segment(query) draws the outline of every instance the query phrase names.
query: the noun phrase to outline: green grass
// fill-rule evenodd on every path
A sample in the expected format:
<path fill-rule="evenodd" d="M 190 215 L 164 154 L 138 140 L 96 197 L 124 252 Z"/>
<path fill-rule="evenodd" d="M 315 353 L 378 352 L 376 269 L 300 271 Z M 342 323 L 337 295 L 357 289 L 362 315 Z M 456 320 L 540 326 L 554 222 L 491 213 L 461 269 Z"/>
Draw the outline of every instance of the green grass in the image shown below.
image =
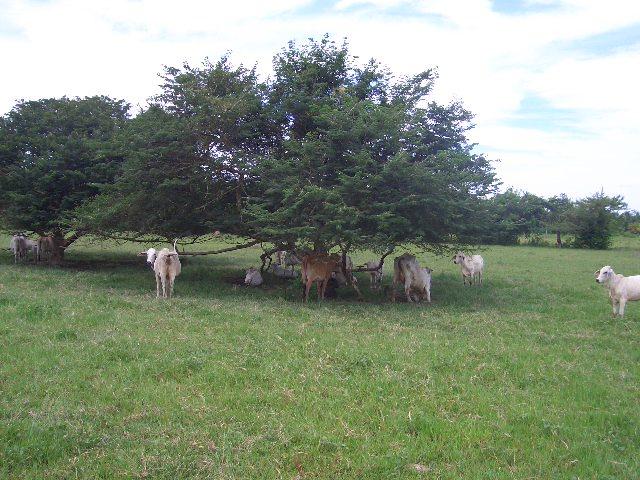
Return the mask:
<path fill-rule="evenodd" d="M 278 282 L 255 290 L 232 285 L 247 266 L 257 265 L 258 249 L 186 260 L 171 301 L 156 301 L 154 275 L 135 254 L 140 246 L 74 244 L 64 268 L 13 264 L 7 251 L 0 252 L 0 478 L 201 478 L 246 479 L 463 478 L 468 479 L 557 478 L 640 479 L 640 303 L 629 303 L 625 319 L 611 319 L 606 291 L 594 281 L 593 272 L 606 263 L 625 274 L 640 273 L 640 241 L 627 239 L 613 251 L 556 250 L 552 248 L 492 247 L 482 252 L 488 266 L 483 288 L 463 288 L 457 268 L 449 259 L 422 256 L 423 264 L 434 268 L 433 305 L 391 304 L 379 294 L 369 292 L 367 276 L 359 277 L 367 298 L 361 304 L 345 289 L 338 300 L 301 305 L 299 283 Z M 390 284 L 390 264 L 386 264 L 385 285 Z M 372 257 L 358 255 L 356 263 Z"/>

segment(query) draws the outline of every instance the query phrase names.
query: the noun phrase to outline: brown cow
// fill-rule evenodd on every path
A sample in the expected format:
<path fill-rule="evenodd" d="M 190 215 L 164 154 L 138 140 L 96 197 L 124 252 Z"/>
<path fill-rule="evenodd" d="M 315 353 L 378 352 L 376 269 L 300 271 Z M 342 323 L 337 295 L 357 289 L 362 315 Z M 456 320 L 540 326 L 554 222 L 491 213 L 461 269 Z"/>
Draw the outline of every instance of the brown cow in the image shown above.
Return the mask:
<path fill-rule="evenodd" d="M 42 236 L 38 238 L 38 260 L 43 260 L 46 258 L 50 263 L 55 245 L 54 240 L 52 236 Z"/>
<path fill-rule="evenodd" d="M 302 256 L 302 273 L 301 278 L 305 289 L 303 297 L 304 302 L 308 301 L 309 292 L 313 283 L 317 281 L 318 299 L 320 300 L 324 299 L 326 287 L 328 282 L 332 276 L 333 272 L 338 269 L 341 260 L 339 255 L 322 253 L 313 253 Z"/>

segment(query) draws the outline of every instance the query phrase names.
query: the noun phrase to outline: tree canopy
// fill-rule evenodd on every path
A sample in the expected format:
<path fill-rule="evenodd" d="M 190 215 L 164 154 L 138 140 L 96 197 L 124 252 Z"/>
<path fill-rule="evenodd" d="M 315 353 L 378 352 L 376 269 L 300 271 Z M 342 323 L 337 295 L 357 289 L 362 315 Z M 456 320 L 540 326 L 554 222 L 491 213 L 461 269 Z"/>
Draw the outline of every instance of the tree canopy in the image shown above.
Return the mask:
<path fill-rule="evenodd" d="M 20 102 L 6 115 L 0 119 L 0 222 L 7 228 L 14 230 L 50 234 L 60 238 L 76 229 L 72 221 L 75 209 L 97 194 L 103 186 L 112 183 L 120 168 L 123 158 L 114 152 L 112 138 L 126 123 L 129 106 L 125 102 L 104 97 L 97 96 L 79 99 L 62 98 Z"/>
<path fill-rule="evenodd" d="M 226 56 L 216 62 L 205 61 L 200 67 L 164 68 L 162 93 L 154 98 L 149 109 L 133 119 L 119 137 L 119 154 L 125 157 L 121 175 L 80 213 L 87 228 L 166 236 L 195 236 L 217 230 L 286 246 L 305 245 L 322 251 L 335 245 L 378 249 L 409 242 L 433 248 L 445 241 L 471 241 L 478 227 L 472 216 L 480 207 L 479 200 L 495 190 L 495 173 L 486 157 L 474 154 L 465 134 L 471 127 L 472 115 L 458 102 L 442 106 L 429 99 L 437 74 L 431 69 L 406 78 L 397 78 L 373 59 L 361 66 L 349 52 L 347 43 L 338 44 L 326 37 L 299 45 L 291 42 L 274 57 L 274 77 L 261 82 L 253 69 L 233 66 Z"/>

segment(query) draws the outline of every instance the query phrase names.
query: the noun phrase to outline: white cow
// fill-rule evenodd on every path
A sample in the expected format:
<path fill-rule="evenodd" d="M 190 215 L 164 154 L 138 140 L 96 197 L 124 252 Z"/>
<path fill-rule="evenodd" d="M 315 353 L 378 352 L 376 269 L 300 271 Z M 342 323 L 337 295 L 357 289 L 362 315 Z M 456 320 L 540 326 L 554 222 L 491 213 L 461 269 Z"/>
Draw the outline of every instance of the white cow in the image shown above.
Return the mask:
<path fill-rule="evenodd" d="M 468 256 L 461 252 L 458 252 L 453 258 L 453 263 L 460 265 L 464 285 L 468 281 L 470 285 L 477 284 L 481 285 L 483 280 L 484 260 L 481 255 L 474 255 Z"/>
<path fill-rule="evenodd" d="M 263 283 L 263 279 L 259 269 L 255 267 L 250 267 L 246 272 L 245 280 L 244 281 L 245 285 L 250 286 L 258 286 Z"/>
<path fill-rule="evenodd" d="M 20 260 L 21 261 L 26 258 L 27 252 L 27 238 L 22 234 L 12 236 L 10 243 L 10 248 L 14 256 L 14 263 L 16 263 Z"/>
<path fill-rule="evenodd" d="M 283 267 L 279 264 L 275 263 L 270 266 L 270 269 L 275 276 L 281 278 L 298 278 L 298 272 L 294 270 L 290 270 Z"/>
<path fill-rule="evenodd" d="M 392 301 L 395 302 L 396 296 L 395 288 L 397 283 L 403 284 L 408 303 L 409 302 L 419 301 L 426 298 L 427 302 L 431 303 L 431 296 L 430 292 L 431 286 L 431 269 L 420 267 L 419 263 L 414 255 L 406 253 L 394 259 L 394 273 L 392 287 Z"/>
<path fill-rule="evenodd" d="M 640 275 L 626 277 L 620 274 L 616 274 L 610 266 L 605 266 L 595 272 L 596 282 L 605 285 L 609 290 L 609 294 L 612 304 L 614 316 L 618 315 L 622 318 L 627 301 L 635 301 L 640 300 Z"/>
<path fill-rule="evenodd" d="M 39 243 L 40 242 L 29 239 L 25 239 L 25 244 L 27 251 L 27 252 L 31 252 L 33 256 L 34 262 L 38 262 L 40 257 L 39 252 Z"/>
<path fill-rule="evenodd" d="M 160 297 L 161 288 L 163 298 L 170 298 L 173 294 L 175 278 L 181 273 L 181 265 L 178 254 L 176 250 L 176 242 L 174 242 L 173 252 L 166 248 L 161 249 L 157 254 L 154 262 L 153 269 L 155 273 L 157 290 L 157 298 Z"/>

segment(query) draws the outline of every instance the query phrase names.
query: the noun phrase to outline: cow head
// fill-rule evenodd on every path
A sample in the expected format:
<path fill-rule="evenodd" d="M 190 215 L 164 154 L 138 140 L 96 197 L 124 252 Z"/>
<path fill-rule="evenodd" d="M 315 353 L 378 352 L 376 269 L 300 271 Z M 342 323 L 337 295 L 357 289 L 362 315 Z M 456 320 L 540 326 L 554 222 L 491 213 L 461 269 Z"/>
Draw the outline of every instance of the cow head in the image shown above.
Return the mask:
<path fill-rule="evenodd" d="M 147 250 L 139 253 L 138 255 L 141 256 L 146 256 L 146 261 L 149 266 L 153 269 L 156 257 L 157 257 L 157 252 L 155 248 L 150 248 Z"/>
<path fill-rule="evenodd" d="M 454 264 L 460 264 L 464 261 L 466 257 L 465 256 L 462 252 L 458 252 L 452 259 Z"/>
<path fill-rule="evenodd" d="M 612 277 L 615 273 L 611 267 L 612 266 L 604 266 L 599 270 L 595 272 L 595 279 L 597 283 L 599 283 L 603 284 L 608 282 Z"/>

